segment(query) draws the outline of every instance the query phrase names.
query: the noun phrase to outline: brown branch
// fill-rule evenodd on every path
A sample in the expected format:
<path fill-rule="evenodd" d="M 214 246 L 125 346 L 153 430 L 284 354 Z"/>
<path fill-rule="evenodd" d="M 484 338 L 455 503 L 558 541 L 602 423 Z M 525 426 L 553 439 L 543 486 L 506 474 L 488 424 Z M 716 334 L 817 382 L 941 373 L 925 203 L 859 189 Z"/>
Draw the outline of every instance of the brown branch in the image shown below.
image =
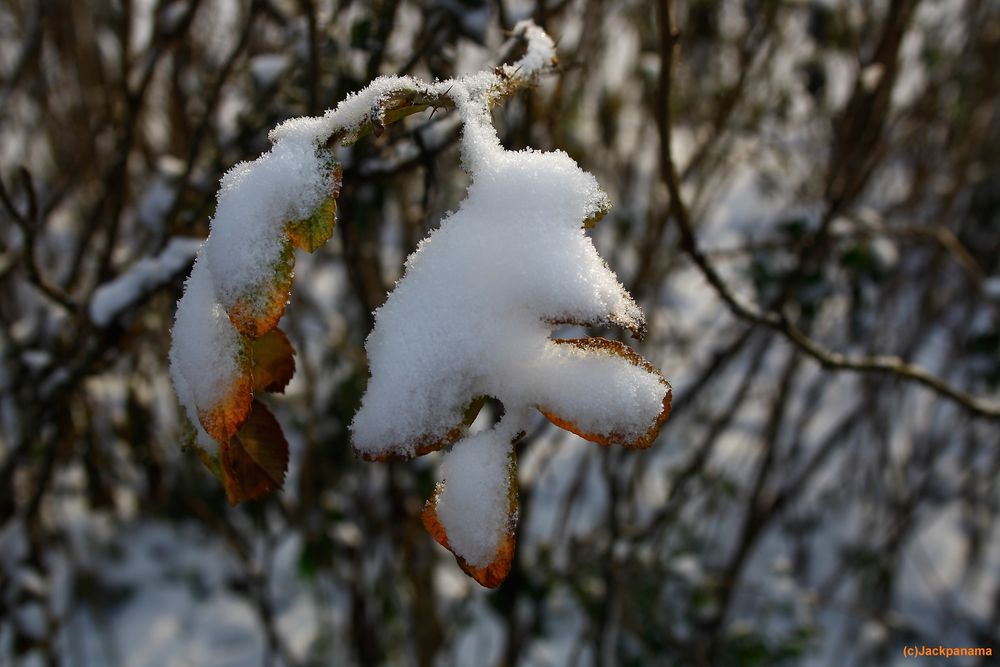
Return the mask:
<path fill-rule="evenodd" d="M 671 14 L 671 0 L 659 0 L 657 5 L 660 34 L 661 61 L 658 102 L 656 121 L 660 137 L 660 170 L 670 197 L 669 212 L 679 228 L 681 247 L 733 314 L 748 321 L 765 326 L 781 334 L 788 340 L 827 369 L 892 375 L 921 385 L 960 405 L 973 415 L 1000 420 L 1000 406 L 952 386 L 943 379 L 918 366 L 909 363 L 896 356 L 852 357 L 828 349 L 810 338 L 782 312 L 763 310 L 758 305 L 745 303 L 728 285 L 705 254 L 698 247 L 689 211 L 681 195 L 680 181 L 673 157 L 671 141 L 671 123 L 670 104 L 673 55 L 677 34 Z"/>
<path fill-rule="evenodd" d="M 69 296 L 56 286 L 48 282 L 40 272 L 35 255 L 36 226 L 39 219 L 37 196 L 30 173 L 23 166 L 19 173 L 23 190 L 27 199 L 26 211 L 21 212 L 14 203 L 0 178 L 0 202 L 21 231 L 23 238 L 23 261 L 28 277 L 28 281 L 47 297 L 71 313 L 77 312 L 77 305 Z"/>
<path fill-rule="evenodd" d="M 869 228 L 855 216 L 848 216 L 851 221 L 859 224 L 856 228 L 840 231 L 831 229 L 827 236 L 832 241 L 847 241 L 880 237 L 914 241 L 928 240 L 939 246 L 957 265 L 967 275 L 969 280 L 979 288 L 986 277 L 986 273 L 974 257 L 952 230 L 943 225 L 925 224 L 913 224 L 893 226 L 880 223 Z M 763 237 L 748 240 L 741 244 L 707 249 L 703 251 L 711 261 L 728 260 L 759 252 L 789 251 L 797 253 L 801 251 L 802 241 L 797 239 L 774 237 Z"/>

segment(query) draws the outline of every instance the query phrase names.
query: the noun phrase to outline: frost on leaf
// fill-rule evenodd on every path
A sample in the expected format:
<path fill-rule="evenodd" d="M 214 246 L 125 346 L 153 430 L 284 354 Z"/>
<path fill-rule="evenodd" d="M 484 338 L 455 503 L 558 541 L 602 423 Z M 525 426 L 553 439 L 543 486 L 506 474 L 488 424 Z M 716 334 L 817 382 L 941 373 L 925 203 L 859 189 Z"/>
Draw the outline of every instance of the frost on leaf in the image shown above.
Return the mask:
<path fill-rule="evenodd" d="M 528 76 L 554 61 L 552 42 L 538 27 L 523 23 L 516 29 L 529 40 L 527 53 L 519 64 L 449 82 L 447 90 L 463 120 L 462 161 L 472 180 L 466 198 L 406 261 L 405 275 L 376 314 L 374 328 L 366 342 L 371 378 L 351 427 L 355 451 L 366 459 L 408 458 L 450 445 L 443 467 L 443 479 L 423 513 L 424 524 L 437 541 L 453 552 L 460 566 L 483 586 L 494 587 L 506 577 L 513 556 L 517 501 L 512 444 L 528 425 L 531 410 L 538 410 L 556 425 L 597 443 L 649 448 L 670 411 L 671 388 L 659 372 L 625 345 L 607 339 L 553 340 L 550 331 L 560 323 L 620 325 L 640 335 L 644 316 L 584 232 L 609 209 L 609 200 L 594 178 L 563 152 L 509 151 L 502 149 L 488 112 L 492 102 L 514 76 Z M 497 398 L 504 406 L 503 419 L 489 431 L 465 437 L 469 404 L 483 395 Z"/>
<path fill-rule="evenodd" d="M 286 336 L 276 327 L 285 310 L 292 285 L 296 246 L 312 252 L 329 239 L 334 226 L 340 174 L 319 136 L 304 134 L 277 141 L 271 150 L 252 162 L 241 163 L 224 175 L 209 237 L 201 247 L 177 308 L 170 352 L 171 378 L 188 422 L 186 441 L 221 482 L 231 503 L 254 499 L 281 487 L 288 460 L 288 446 L 276 418 L 253 396 L 260 392 L 283 392 L 295 371 L 294 352 Z"/>

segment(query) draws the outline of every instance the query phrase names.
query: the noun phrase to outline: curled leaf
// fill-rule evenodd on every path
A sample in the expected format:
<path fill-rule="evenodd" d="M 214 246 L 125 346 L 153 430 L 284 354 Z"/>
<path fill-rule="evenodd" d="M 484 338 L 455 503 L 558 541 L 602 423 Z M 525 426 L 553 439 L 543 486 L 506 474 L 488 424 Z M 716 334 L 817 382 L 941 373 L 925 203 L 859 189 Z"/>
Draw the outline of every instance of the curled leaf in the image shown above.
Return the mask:
<path fill-rule="evenodd" d="M 614 431 L 603 433 L 581 428 L 571 419 L 543 406 L 538 406 L 539 411 L 551 422 L 558 427 L 571 432 L 585 439 L 602 445 L 619 444 L 627 448 L 645 449 L 651 445 L 658 435 L 662 425 L 671 414 L 672 390 L 669 383 L 654 366 L 621 342 L 598 337 L 577 339 L 552 339 L 556 344 L 573 346 L 580 349 L 587 350 L 618 357 L 656 377 L 665 389 L 662 404 L 662 409 L 645 431 L 637 437 Z"/>

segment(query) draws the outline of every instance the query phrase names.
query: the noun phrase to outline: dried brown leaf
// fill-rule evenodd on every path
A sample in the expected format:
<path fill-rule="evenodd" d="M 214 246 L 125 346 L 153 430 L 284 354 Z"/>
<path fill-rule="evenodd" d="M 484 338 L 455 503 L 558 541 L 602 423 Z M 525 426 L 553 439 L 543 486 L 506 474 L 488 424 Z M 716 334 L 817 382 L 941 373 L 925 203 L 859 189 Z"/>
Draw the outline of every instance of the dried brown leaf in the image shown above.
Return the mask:
<path fill-rule="evenodd" d="M 254 401 L 248 417 L 240 431 L 231 439 L 220 446 L 219 460 L 223 478 L 223 483 L 229 502 L 234 505 L 244 501 L 256 499 L 282 487 L 289 456 L 288 445 L 277 421 L 269 410 L 260 402 Z"/>
<path fill-rule="evenodd" d="M 275 328 L 255 340 L 251 343 L 253 390 L 255 393 L 261 391 L 282 393 L 295 372 L 295 352 L 285 333 L 280 328 Z"/>

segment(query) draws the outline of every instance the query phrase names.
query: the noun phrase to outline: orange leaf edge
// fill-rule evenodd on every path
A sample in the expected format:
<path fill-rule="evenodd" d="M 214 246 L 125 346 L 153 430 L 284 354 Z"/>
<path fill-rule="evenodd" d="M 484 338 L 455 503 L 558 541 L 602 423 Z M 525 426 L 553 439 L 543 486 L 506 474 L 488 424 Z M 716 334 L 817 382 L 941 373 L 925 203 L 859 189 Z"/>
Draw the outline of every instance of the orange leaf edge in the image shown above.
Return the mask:
<path fill-rule="evenodd" d="M 204 430 L 214 439 L 220 443 L 227 442 L 241 427 L 249 415 L 252 401 L 252 387 L 249 373 L 245 372 L 239 376 L 220 401 L 207 410 L 198 410 L 198 417 Z"/>
<path fill-rule="evenodd" d="M 650 447 L 657 437 L 662 426 L 670 416 L 672 407 L 672 389 L 670 384 L 655 367 L 633 350 L 621 342 L 599 337 L 577 339 L 553 339 L 553 343 L 570 345 L 587 350 L 594 349 L 603 351 L 622 358 L 656 376 L 667 389 L 662 403 L 663 408 L 651 426 L 639 438 L 629 439 L 619 433 L 602 434 L 585 431 L 570 420 L 563 418 L 540 406 L 536 406 L 540 413 L 556 426 L 587 440 L 605 446 L 615 444 L 630 449 L 645 449 Z"/>
<path fill-rule="evenodd" d="M 493 561 L 482 567 L 476 567 L 454 552 L 450 545 L 446 531 L 437 516 L 436 509 L 437 499 L 444 486 L 439 482 L 432 496 L 426 503 L 421 515 L 422 523 L 430 535 L 442 546 L 452 553 L 461 569 L 483 587 L 492 589 L 498 587 L 507 577 L 512 565 L 515 551 L 516 539 L 512 531 L 506 531 L 502 537 Z M 517 495 L 514 491 L 511 495 L 511 516 L 517 513 Z"/>

